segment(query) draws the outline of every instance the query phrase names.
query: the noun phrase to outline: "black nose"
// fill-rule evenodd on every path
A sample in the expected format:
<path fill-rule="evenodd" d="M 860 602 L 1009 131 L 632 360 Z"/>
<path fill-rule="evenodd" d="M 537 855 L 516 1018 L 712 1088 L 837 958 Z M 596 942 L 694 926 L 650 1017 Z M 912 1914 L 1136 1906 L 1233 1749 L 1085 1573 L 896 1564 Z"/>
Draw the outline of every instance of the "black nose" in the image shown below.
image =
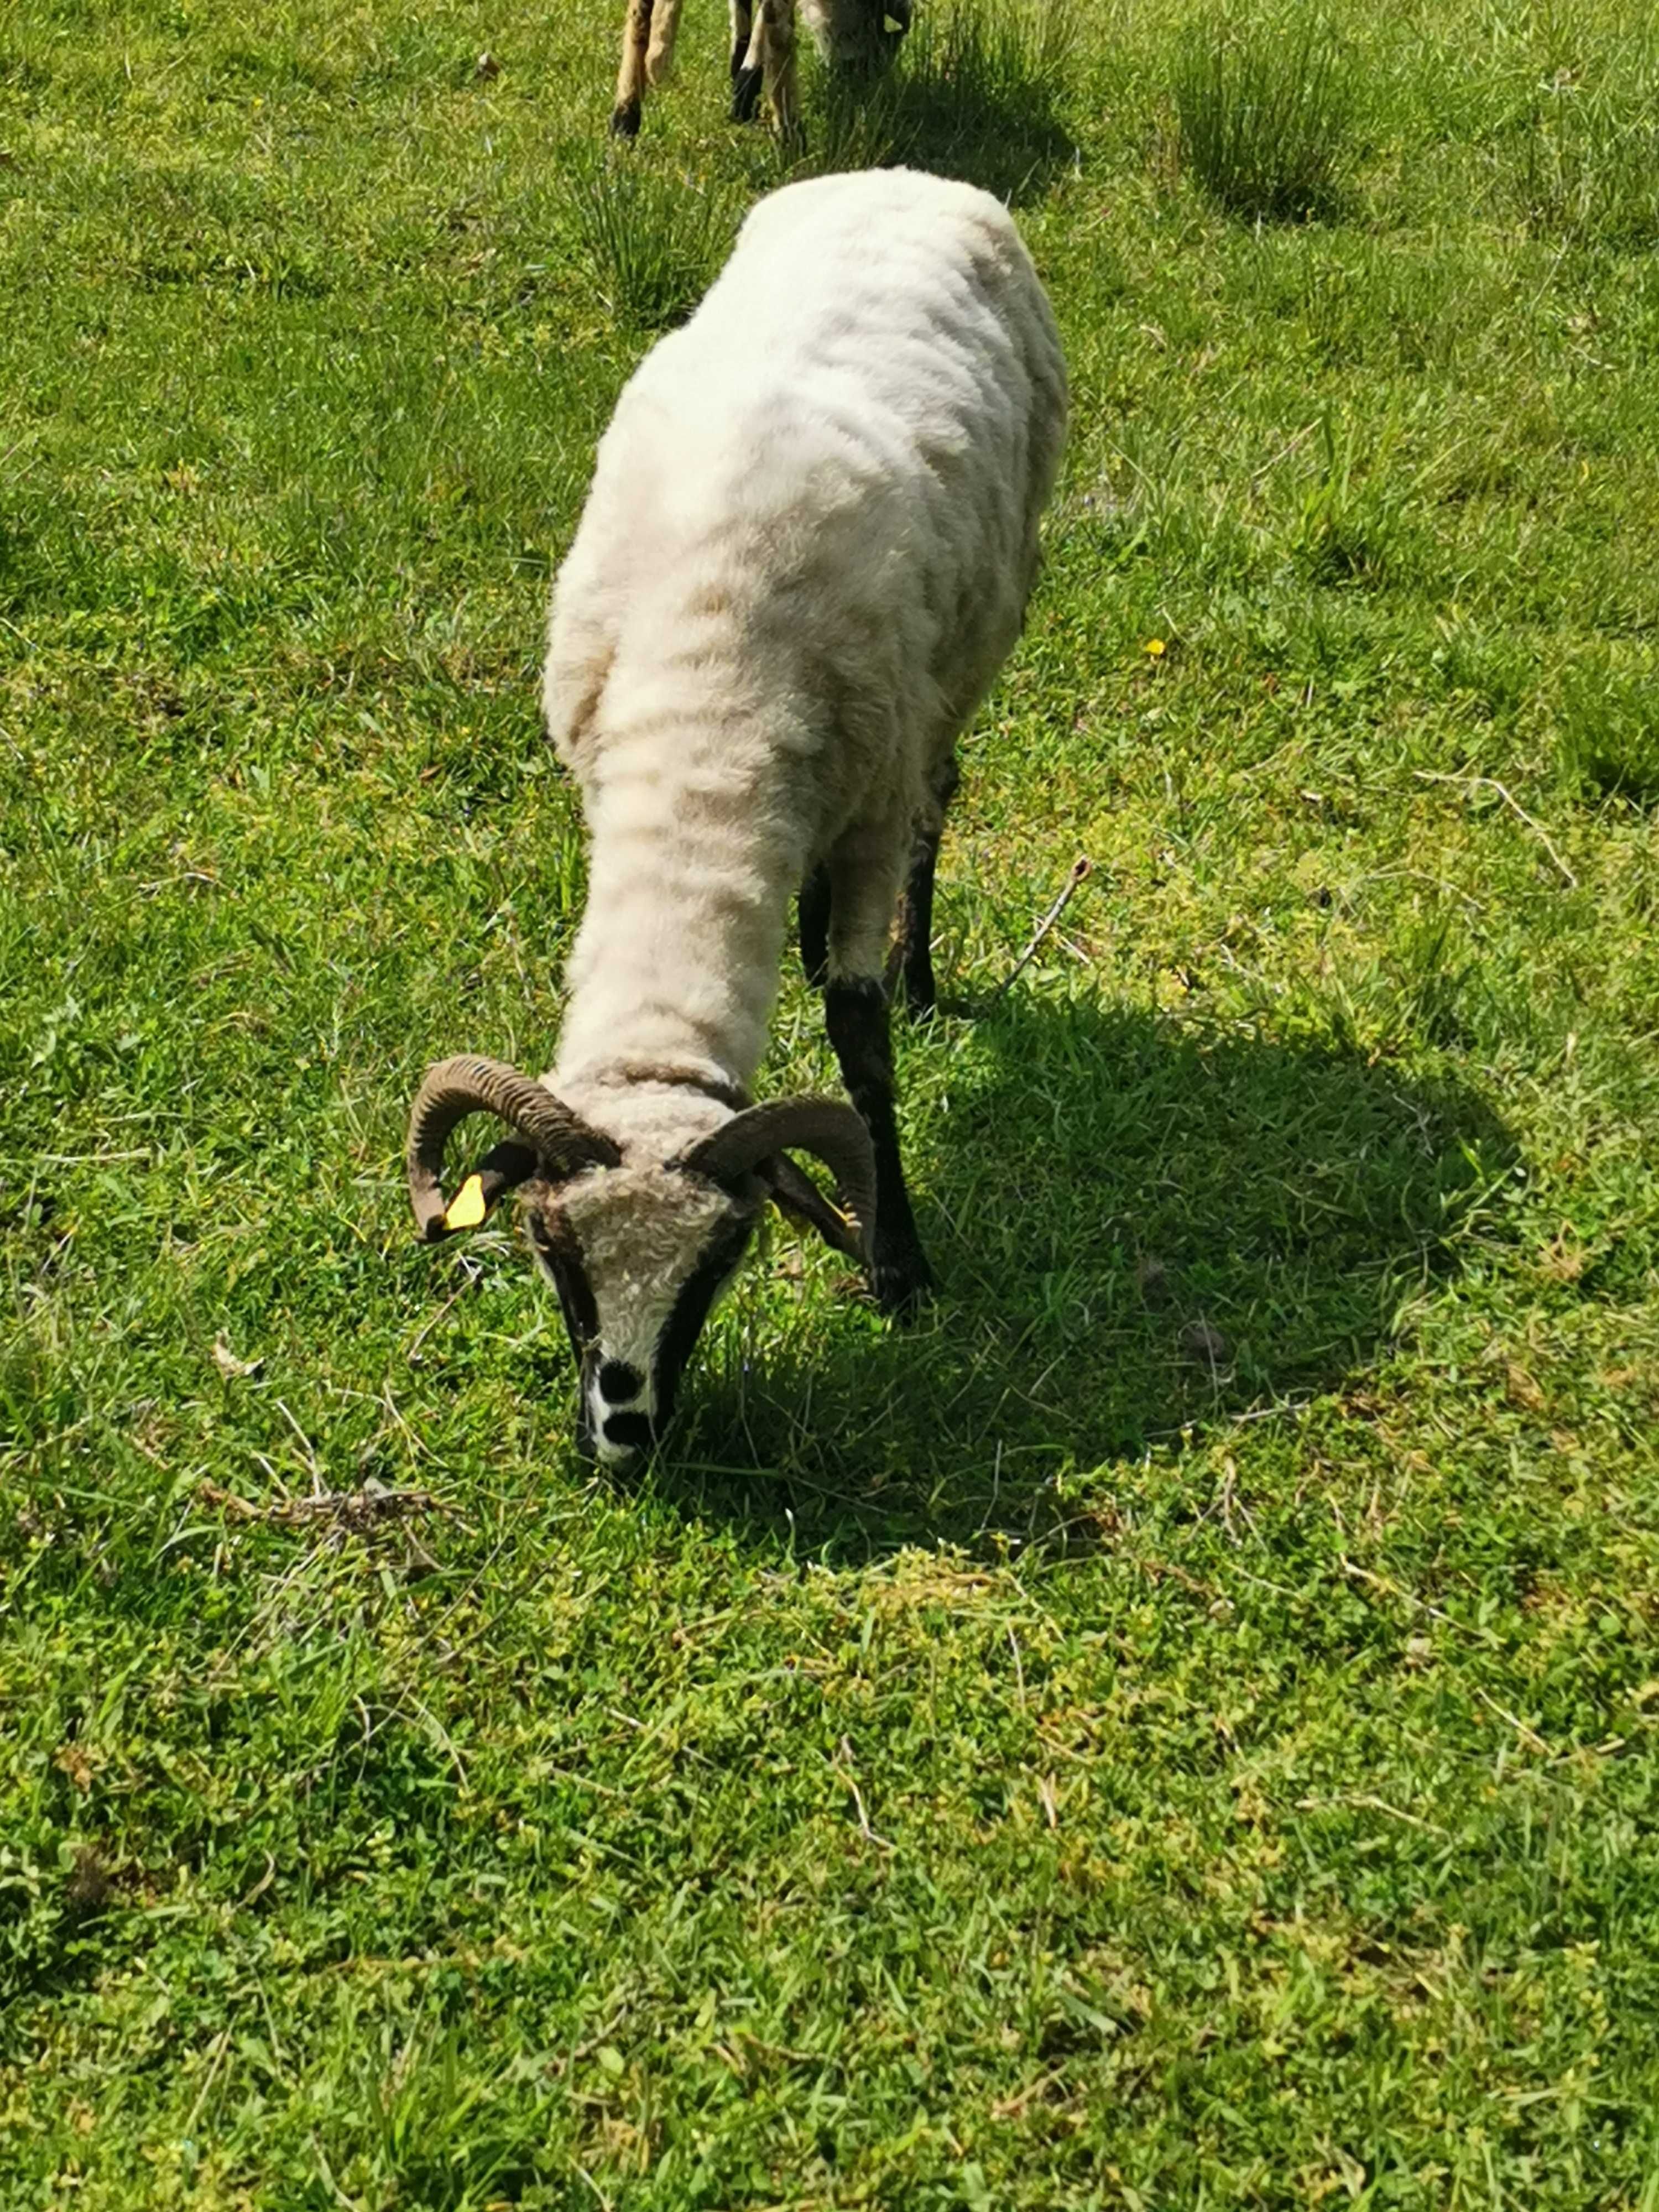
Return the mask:
<path fill-rule="evenodd" d="M 637 1397 L 644 1388 L 644 1378 L 631 1364 L 623 1360 L 607 1359 L 599 1367 L 597 1381 L 600 1395 L 608 1403 L 620 1403 Z"/>
<path fill-rule="evenodd" d="M 654 1440 L 654 1431 L 649 1418 L 639 1413 L 623 1413 L 607 1416 L 603 1424 L 603 1433 L 606 1443 L 630 1450 L 642 1452 L 649 1449 Z"/>

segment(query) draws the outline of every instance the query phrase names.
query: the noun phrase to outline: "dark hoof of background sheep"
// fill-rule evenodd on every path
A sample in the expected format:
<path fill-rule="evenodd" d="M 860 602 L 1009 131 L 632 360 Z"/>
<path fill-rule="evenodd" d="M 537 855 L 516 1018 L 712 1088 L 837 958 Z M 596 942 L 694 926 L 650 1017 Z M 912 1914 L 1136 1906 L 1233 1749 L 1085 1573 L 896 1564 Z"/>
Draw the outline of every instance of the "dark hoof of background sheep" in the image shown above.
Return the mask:
<path fill-rule="evenodd" d="M 731 116 L 733 123 L 752 122 L 757 112 L 763 84 L 763 70 L 758 67 L 740 69 L 733 73 Z"/>
<path fill-rule="evenodd" d="M 636 137 L 640 130 L 641 112 L 640 100 L 635 99 L 624 102 L 615 108 L 611 118 L 610 130 L 613 137 L 630 140 Z"/>

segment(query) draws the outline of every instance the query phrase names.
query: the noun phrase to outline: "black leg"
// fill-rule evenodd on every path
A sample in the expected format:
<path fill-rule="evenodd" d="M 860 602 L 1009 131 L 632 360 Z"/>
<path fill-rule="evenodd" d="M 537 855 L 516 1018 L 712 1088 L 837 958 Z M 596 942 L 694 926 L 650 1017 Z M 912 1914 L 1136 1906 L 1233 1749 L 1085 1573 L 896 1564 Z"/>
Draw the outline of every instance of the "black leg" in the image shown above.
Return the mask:
<path fill-rule="evenodd" d="M 763 87 L 763 70 L 762 67 L 745 68 L 745 60 L 751 43 L 753 23 L 752 8 L 740 6 L 733 10 L 733 46 L 731 61 L 732 103 L 731 116 L 732 122 L 745 123 L 752 120 L 757 112 Z"/>
<path fill-rule="evenodd" d="M 934 1010 L 936 993 L 931 952 L 931 939 L 935 872 L 940 836 L 937 830 L 923 833 L 918 840 L 904 892 L 901 939 L 901 976 L 904 1006 L 913 1019 L 926 1019 Z"/>
<path fill-rule="evenodd" d="M 871 1258 L 872 1286 L 878 1304 L 888 1312 L 907 1316 L 933 1286 L 933 1276 L 917 1235 L 904 1179 L 895 1116 L 895 1086 L 886 996 L 878 978 L 830 981 L 824 994 L 827 1029 L 851 1100 L 869 1129 L 874 1152 L 877 1192 Z"/>
<path fill-rule="evenodd" d="M 798 901 L 798 918 L 800 955 L 806 981 L 813 988 L 823 988 L 828 979 L 828 939 L 831 896 L 829 868 L 821 865 L 811 872 L 801 887 Z"/>
<path fill-rule="evenodd" d="M 752 35 L 752 5 L 740 4 L 732 9 L 732 33 L 733 43 L 730 65 L 730 75 L 734 88 L 740 76 Z"/>
<path fill-rule="evenodd" d="M 900 971 L 905 1006 L 914 1019 L 925 1019 L 933 1012 L 936 995 L 931 948 L 935 872 L 945 816 L 960 777 L 953 758 L 934 793 L 934 815 L 918 836 L 903 896 L 900 945 Z"/>

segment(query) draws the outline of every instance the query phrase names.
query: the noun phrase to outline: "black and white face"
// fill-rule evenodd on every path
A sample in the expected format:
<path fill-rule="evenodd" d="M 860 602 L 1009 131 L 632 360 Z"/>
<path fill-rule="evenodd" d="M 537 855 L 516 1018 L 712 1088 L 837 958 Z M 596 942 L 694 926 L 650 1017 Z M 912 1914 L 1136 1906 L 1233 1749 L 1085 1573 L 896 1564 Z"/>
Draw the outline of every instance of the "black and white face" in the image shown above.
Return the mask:
<path fill-rule="evenodd" d="M 526 1214 L 532 1252 L 558 1295 L 580 1371 L 579 1446 L 607 1466 L 621 1468 L 650 1447 L 669 1421 L 681 1375 L 711 1310 L 746 1249 L 761 1208 L 758 1195 L 732 1194 L 703 1176 L 670 1167 L 595 1170 L 532 1200 Z"/>

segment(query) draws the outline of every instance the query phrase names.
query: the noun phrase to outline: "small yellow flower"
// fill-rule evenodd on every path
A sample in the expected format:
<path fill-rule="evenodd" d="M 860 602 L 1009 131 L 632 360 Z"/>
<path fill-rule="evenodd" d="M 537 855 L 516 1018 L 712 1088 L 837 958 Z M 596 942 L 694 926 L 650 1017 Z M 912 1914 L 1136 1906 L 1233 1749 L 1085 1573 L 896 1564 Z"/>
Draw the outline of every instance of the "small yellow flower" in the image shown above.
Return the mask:
<path fill-rule="evenodd" d="M 1152 659 L 1158 659 L 1165 654 L 1167 648 L 1166 641 L 1159 637 L 1152 637 L 1146 641 L 1144 650 Z"/>

